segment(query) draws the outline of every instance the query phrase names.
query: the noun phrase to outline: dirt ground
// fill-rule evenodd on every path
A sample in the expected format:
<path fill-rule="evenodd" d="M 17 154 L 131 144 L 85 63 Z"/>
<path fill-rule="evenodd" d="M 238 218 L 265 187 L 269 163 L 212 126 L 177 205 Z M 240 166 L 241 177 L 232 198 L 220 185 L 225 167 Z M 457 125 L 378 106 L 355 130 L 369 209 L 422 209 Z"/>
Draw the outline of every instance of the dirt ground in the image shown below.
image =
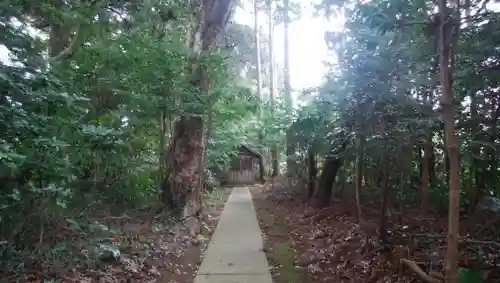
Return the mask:
<path fill-rule="evenodd" d="M 380 215 L 377 203 L 368 203 L 363 205 L 364 218 L 360 226 L 357 216 L 355 201 L 348 199 L 334 199 L 329 207 L 321 210 L 314 209 L 304 201 L 303 195 L 299 192 L 288 189 L 283 182 L 276 181 L 272 189 L 270 184 L 256 187 L 252 191 L 254 202 L 261 227 L 265 235 L 265 249 L 274 279 L 276 283 L 382 283 L 443 282 L 443 260 L 446 247 L 446 220 L 433 214 L 422 218 L 416 210 L 408 209 L 407 213 L 392 213 L 389 222 L 390 247 L 382 248 L 378 241 L 378 222 Z M 476 278 L 481 281 L 463 281 L 468 283 L 477 282 L 498 282 L 498 276 L 492 275 L 499 270 L 492 264 L 484 267 L 474 274 L 463 268 L 464 278 Z M 473 244 L 481 243 L 483 251 L 496 244 L 490 241 L 475 241 L 463 239 L 464 245 L 461 249 L 463 256 L 461 265 L 474 266 L 474 256 L 469 250 L 478 249 Z M 489 257 L 499 253 L 491 251 Z M 432 275 L 431 280 L 425 275 Z M 466 246 L 467 240 L 471 245 Z"/>
<path fill-rule="evenodd" d="M 146 282 L 171 283 L 192 283 L 202 259 L 210 238 L 215 229 L 224 205 L 232 190 L 231 188 L 221 188 L 205 197 L 205 205 L 202 216 L 203 222 L 202 235 L 196 239 L 188 238 L 186 229 L 180 228 L 181 232 L 176 234 L 176 229 L 169 215 L 156 215 L 153 219 L 154 211 L 130 211 L 120 216 L 97 216 L 95 220 L 103 224 L 106 228 L 107 236 L 98 238 L 85 235 L 73 225 L 61 223 L 58 228 L 58 232 L 50 233 L 59 236 L 61 242 L 68 243 L 68 239 L 79 237 L 80 245 L 74 240 L 72 249 L 50 261 L 45 261 L 49 264 L 38 264 L 25 273 L 24 280 L 9 280 L 8 282 L 92 283 L 96 282 L 103 283 L 133 282 L 138 283 Z M 120 254 L 118 259 L 99 260 L 95 256 L 89 256 L 90 252 L 89 247 L 96 247 L 92 242 L 97 240 L 110 246 L 114 245 Z M 174 235 L 180 236 L 174 240 Z M 59 268 L 59 264 L 64 267 Z"/>
<path fill-rule="evenodd" d="M 164 283 L 192 283 L 199 267 L 203 259 L 204 252 L 216 227 L 225 204 L 232 190 L 231 188 L 224 188 L 219 191 L 220 195 L 217 197 L 208 201 L 204 211 L 205 226 L 203 232 L 204 240 L 199 245 L 191 245 L 185 246 L 183 250 L 178 255 L 172 254 L 169 255 L 166 260 L 168 268 L 162 272 L 162 276 L 155 282 Z"/>

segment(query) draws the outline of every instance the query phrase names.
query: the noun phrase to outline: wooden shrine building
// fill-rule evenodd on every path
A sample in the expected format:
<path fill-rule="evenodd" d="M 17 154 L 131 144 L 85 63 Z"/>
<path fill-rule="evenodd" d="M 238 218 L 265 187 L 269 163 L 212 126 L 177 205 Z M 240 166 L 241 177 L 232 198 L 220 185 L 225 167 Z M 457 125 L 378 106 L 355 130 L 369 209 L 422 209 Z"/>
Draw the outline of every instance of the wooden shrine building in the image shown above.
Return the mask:
<path fill-rule="evenodd" d="M 263 158 L 261 154 L 242 144 L 239 146 L 237 155 L 232 159 L 228 174 L 228 180 L 227 180 L 229 184 L 249 184 L 257 182 L 263 180 Z"/>

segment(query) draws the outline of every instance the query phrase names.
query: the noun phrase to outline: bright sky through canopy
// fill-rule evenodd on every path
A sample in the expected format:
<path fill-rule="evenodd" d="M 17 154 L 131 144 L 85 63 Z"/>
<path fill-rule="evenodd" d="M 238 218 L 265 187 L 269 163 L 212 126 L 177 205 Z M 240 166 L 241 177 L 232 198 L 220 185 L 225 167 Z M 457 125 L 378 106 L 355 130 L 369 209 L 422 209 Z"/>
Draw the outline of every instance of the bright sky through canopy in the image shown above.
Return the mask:
<path fill-rule="evenodd" d="M 312 6 L 313 1 L 299 1 L 302 8 L 301 18 L 297 21 L 290 23 L 290 71 L 292 88 L 299 90 L 305 88 L 318 86 L 323 81 L 323 77 L 327 70 L 323 63 L 325 60 L 333 60 L 328 55 L 326 44 L 324 40 L 324 33 L 327 31 L 339 30 L 343 27 L 344 19 L 341 17 L 335 17 L 328 20 L 324 16 L 313 17 L 314 9 Z M 283 66 L 284 56 L 284 37 L 283 24 L 275 26 L 275 58 L 279 66 Z M 239 23 L 248 25 L 253 27 L 254 19 L 252 2 L 247 2 L 244 8 L 238 8 L 235 15 L 235 21 Z M 264 10 L 259 16 L 260 23 L 263 27 L 267 32 L 267 16 Z"/>

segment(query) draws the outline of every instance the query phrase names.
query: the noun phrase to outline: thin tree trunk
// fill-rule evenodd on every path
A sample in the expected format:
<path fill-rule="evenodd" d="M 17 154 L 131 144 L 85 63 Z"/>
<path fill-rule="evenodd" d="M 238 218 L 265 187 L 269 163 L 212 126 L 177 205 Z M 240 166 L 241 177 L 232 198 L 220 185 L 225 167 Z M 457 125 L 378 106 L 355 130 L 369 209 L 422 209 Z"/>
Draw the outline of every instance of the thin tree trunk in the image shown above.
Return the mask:
<path fill-rule="evenodd" d="M 423 149 L 423 156 L 421 160 L 421 180 L 422 184 L 421 191 L 422 195 L 421 204 L 421 213 L 423 214 L 427 213 L 428 208 L 429 194 L 429 190 L 430 184 L 434 181 L 435 177 L 435 159 L 433 141 L 432 142 L 433 133 L 432 128 L 429 128 L 424 142 Z M 432 64 L 430 71 L 430 76 L 432 82 L 429 87 L 430 91 L 426 92 L 424 99 L 429 105 L 433 105 L 433 92 L 436 87 L 437 82 L 434 78 L 438 68 L 439 58 L 435 58 Z M 434 48 L 437 53 L 438 44 L 434 43 Z"/>
<path fill-rule="evenodd" d="M 274 20 L 273 16 L 272 1 L 268 1 L 268 7 L 269 41 L 269 59 L 270 81 L 270 92 L 271 112 L 272 110 L 274 115 L 275 102 L 276 96 L 275 90 L 276 88 L 275 84 L 274 47 L 273 41 L 274 37 L 274 24 L 273 20 Z M 271 147 L 272 171 L 272 176 L 275 177 L 279 175 L 278 150 L 277 144 L 274 141 Z"/>
<path fill-rule="evenodd" d="M 458 253 L 459 219 L 460 191 L 460 153 L 456 134 L 454 118 L 452 84 L 451 82 L 453 65 L 450 69 L 450 64 L 453 54 L 450 53 L 452 42 L 452 36 L 454 25 L 453 21 L 448 21 L 447 0 L 439 0 L 439 11 L 441 19 L 439 42 L 440 52 L 440 79 L 442 90 L 442 95 L 441 99 L 446 141 L 450 168 L 449 175 L 449 184 L 450 188 L 449 199 L 448 232 L 448 241 L 447 252 L 445 260 L 445 279 L 446 283 L 456 283 L 458 279 L 457 271 Z"/>
<path fill-rule="evenodd" d="M 316 186 L 317 168 L 316 155 L 311 146 L 308 150 L 307 154 L 308 174 L 308 182 L 307 197 L 308 199 L 312 197 L 314 193 Z"/>
<path fill-rule="evenodd" d="M 262 75 L 261 54 L 261 47 L 260 34 L 259 13 L 259 2 L 258 0 L 254 0 L 254 21 L 255 39 L 256 43 L 257 71 L 257 93 L 261 102 L 263 101 L 262 90 Z"/>
<path fill-rule="evenodd" d="M 289 15 L 290 9 L 289 4 L 289 0 L 283 0 L 284 8 L 284 71 L 284 83 L 285 101 L 287 110 L 292 111 L 293 109 L 293 103 L 291 91 L 290 70 L 290 65 L 289 42 L 289 29 L 290 19 Z"/>
<path fill-rule="evenodd" d="M 358 144 L 356 162 L 356 175 L 355 194 L 357 209 L 358 217 L 358 221 L 361 222 L 362 220 L 361 194 L 363 177 L 364 159 L 364 138 L 361 134 L 358 138 Z"/>
<path fill-rule="evenodd" d="M 480 148 L 475 144 L 471 143 L 469 148 L 471 155 L 469 163 L 469 172 L 468 181 L 470 186 L 468 191 L 473 201 L 469 209 L 469 213 L 473 213 L 475 211 L 477 196 L 479 196 L 480 192 L 483 188 L 483 184 L 481 184 L 479 169 L 479 163 L 477 159 L 480 155 Z M 471 125 L 472 141 L 475 141 L 479 132 L 477 128 L 478 122 L 478 111 L 476 95 L 475 91 L 470 91 L 470 105 Z"/>
<path fill-rule="evenodd" d="M 341 168 L 338 173 L 337 176 L 337 182 L 338 186 L 335 194 L 334 193 L 334 198 L 337 198 L 342 199 L 344 196 L 344 191 L 346 187 L 346 170 L 342 170 L 342 168 Z"/>
<path fill-rule="evenodd" d="M 262 121 L 263 117 L 263 110 L 262 108 L 264 100 L 262 90 L 263 86 L 262 79 L 262 74 L 261 51 L 260 29 L 259 18 L 259 0 L 254 0 L 254 27 L 256 46 L 256 51 L 257 67 L 256 65 L 257 71 L 257 92 L 258 98 L 260 102 L 259 109 L 259 120 Z M 262 147 L 264 144 L 264 130 L 260 128 L 258 137 L 259 139 L 259 143 Z M 262 163 L 260 167 L 260 176 L 262 182 L 265 174 L 264 165 L 261 158 L 260 163 Z"/>
<path fill-rule="evenodd" d="M 429 196 L 429 189 L 430 177 L 429 179 L 430 173 L 430 168 L 432 149 L 432 144 L 433 143 L 429 144 L 430 140 L 428 137 L 423 147 L 423 155 L 421 159 L 421 180 L 422 184 L 421 191 L 422 195 L 421 204 L 421 213 L 423 214 L 427 213 Z"/>
<path fill-rule="evenodd" d="M 160 121 L 159 144 L 159 158 L 158 162 L 159 170 L 157 184 L 160 189 L 165 179 L 165 175 L 166 163 L 165 165 L 166 158 L 165 154 L 166 154 L 167 129 L 168 128 L 167 123 L 167 115 L 165 109 L 161 111 Z"/>
<path fill-rule="evenodd" d="M 288 113 L 292 113 L 293 109 L 293 103 L 291 91 L 290 72 L 290 68 L 289 39 L 289 25 L 290 21 L 289 14 L 290 7 L 289 6 L 289 0 L 283 0 L 284 8 L 284 91 L 286 107 L 288 111 Z M 287 131 L 286 143 L 287 169 L 287 174 L 290 178 L 294 174 L 295 168 L 297 165 L 295 161 L 295 145 L 292 137 L 294 133 Z"/>
<path fill-rule="evenodd" d="M 379 227 L 380 235 L 379 240 L 382 247 L 386 248 L 388 244 L 387 233 L 388 220 L 387 211 L 387 206 L 389 190 L 388 184 L 389 178 L 388 172 L 389 162 L 387 150 L 387 141 L 384 141 L 384 145 L 382 163 L 383 168 L 381 189 L 382 193 L 381 209 L 380 228 Z"/>

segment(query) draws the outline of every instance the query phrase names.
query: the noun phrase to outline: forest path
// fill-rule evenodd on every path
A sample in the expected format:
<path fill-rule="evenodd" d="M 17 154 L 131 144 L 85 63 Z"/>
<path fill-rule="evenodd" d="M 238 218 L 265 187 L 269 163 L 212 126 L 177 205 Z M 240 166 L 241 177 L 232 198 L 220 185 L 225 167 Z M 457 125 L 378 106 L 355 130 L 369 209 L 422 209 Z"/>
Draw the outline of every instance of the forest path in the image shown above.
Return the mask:
<path fill-rule="evenodd" d="M 251 194 L 247 187 L 234 188 L 225 206 L 216 229 L 212 237 L 197 275 L 194 283 L 272 283 L 272 279 L 270 273 L 265 253 L 263 251 L 263 242 L 261 230 L 259 226 Z"/>

